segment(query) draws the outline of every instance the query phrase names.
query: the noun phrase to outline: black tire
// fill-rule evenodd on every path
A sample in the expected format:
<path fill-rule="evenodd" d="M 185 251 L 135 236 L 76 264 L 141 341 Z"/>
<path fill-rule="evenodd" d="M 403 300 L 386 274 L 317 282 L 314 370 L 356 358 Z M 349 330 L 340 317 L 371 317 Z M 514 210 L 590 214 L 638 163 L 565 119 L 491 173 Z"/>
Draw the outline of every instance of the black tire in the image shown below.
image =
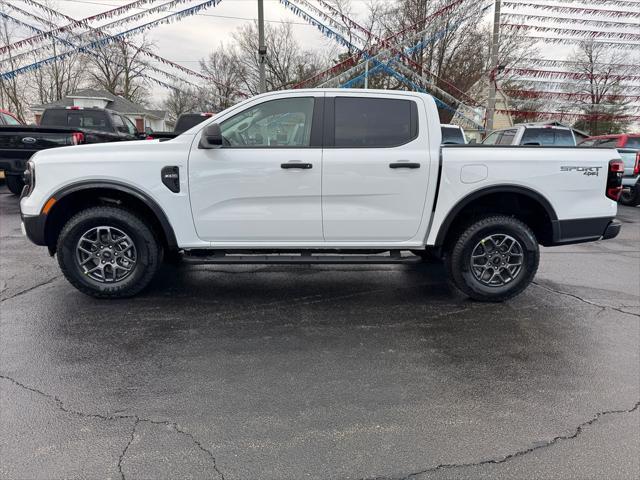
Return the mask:
<path fill-rule="evenodd" d="M 16 195 L 20 195 L 22 191 L 25 184 L 21 176 L 12 174 L 7 174 L 5 177 L 7 187 L 12 194 Z"/>
<path fill-rule="evenodd" d="M 134 214 L 124 209 L 113 207 L 92 207 L 77 214 L 66 223 L 59 236 L 56 251 L 60 267 L 67 280 L 80 291 L 88 295 L 98 298 L 123 298 L 132 296 L 138 293 L 148 285 L 158 270 L 162 254 L 162 250 L 158 243 L 152 230 L 144 221 Z M 83 271 L 76 250 L 82 236 L 93 228 L 103 226 L 114 228 L 125 233 L 135 246 L 136 256 L 135 266 L 125 278 L 107 283 L 96 280 Z"/>
<path fill-rule="evenodd" d="M 618 201 L 621 204 L 627 206 L 635 206 L 640 205 L 640 187 L 637 185 L 628 189 L 624 189 Z"/>
<path fill-rule="evenodd" d="M 501 215 L 496 215 L 482 218 L 468 225 L 457 238 L 445 255 L 445 266 L 450 280 L 455 288 L 475 300 L 487 302 L 502 302 L 519 294 L 530 284 L 536 273 L 539 262 L 539 247 L 535 235 L 528 226 L 519 220 L 512 217 Z M 503 285 L 497 286 L 481 282 L 471 270 L 471 255 L 475 248 L 480 245 L 482 240 L 492 235 L 508 235 L 517 241 L 521 247 L 522 257 L 521 269 L 513 278 Z"/>

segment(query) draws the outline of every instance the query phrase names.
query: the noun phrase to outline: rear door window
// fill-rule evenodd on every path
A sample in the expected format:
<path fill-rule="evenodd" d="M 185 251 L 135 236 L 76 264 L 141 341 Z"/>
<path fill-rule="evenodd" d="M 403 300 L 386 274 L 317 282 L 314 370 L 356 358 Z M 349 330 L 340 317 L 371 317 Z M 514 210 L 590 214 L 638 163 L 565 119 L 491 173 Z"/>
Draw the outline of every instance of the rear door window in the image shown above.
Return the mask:
<path fill-rule="evenodd" d="M 356 97 L 335 97 L 334 146 L 341 148 L 379 148 L 399 146 L 407 143 L 416 138 L 418 133 L 418 113 L 416 103 L 410 100 Z"/>
<path fill-rule="evenodd" d="M 511 145 L 515 136 L 517 132 L 516 128 L 511 130 L 507 130 L 502 133 L 502 135 L 498 141 L 497 144 L 502 145 Z"/>
<path fill-rule="evenodd" d="M 452 127 L 441 127 L 442 139 L 442 144 L 463 144 L 465 143 L 463 135 L 461 129 Z"/>
<path fill-rule="evenodd" d="M 483 140 L 482 144 L 491 145 L 497 144 L 499 140 L 502 133 L 501 131 L 497 132 L 493 132 Z"/>

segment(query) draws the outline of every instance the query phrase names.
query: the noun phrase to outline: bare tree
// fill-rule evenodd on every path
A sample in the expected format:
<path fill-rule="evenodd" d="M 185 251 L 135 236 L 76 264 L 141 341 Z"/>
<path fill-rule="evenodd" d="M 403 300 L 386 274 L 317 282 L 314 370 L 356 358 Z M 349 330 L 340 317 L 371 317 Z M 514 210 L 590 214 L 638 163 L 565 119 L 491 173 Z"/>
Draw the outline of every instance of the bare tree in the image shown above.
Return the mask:
<path fill-rule="evenodd" d="M 318 64 L 318 57 L 314 52 L 302 49 L 294 38 L 293 29 L 290 23 L 284 22 L 278 26 L 266 25 L 265 32 L 265 41 L 267 49 L 266 81 L 268 90 L 276 90 L 288 88 L 300 81 L 312 75 L 322 66 Z M 240 27 L 233 35 L 238 47 L 238 53 L 237 60 L 245 73 L 244 78 L 244 87 L 251 95 L 259 92 L 259 83 L 258 42 L 257 25 L 254 23 Z"/>
<path fill-rule="evenodd" d="M 91 85 L 98 88 L 102 88 L 114 94 L 119 95 L 136 103 L 144 104 L 148 103 L 149 86 L 146 75 L 149 66 L 143 55 L 143 50 L 150 50 L 153 46 L 150 42 L 143 38 L 140 46 L 134 46 L 127 42 L 119 41 L 98 46 L 87 57 L 87 61 L 91 68 L 88 73 Z M 100 37 L 96 37 L 96 41 L 100 42 Z"/>
<path fill-rule="evenodd" d="M 220 44 L 216 51 L 200 61 L 201 72 L 209 78 L 202 87 L 199 96 L 199 100 L 203 110 L 208 111 L 219 111 L 229 107 L 238 102 L 242 97 L 241 87 L 246 86 L 247 66 L 240 59 L 240 55 L 235 47 L 231 45 L 227 46 Z"/>
<path fill-rule="evenodd" d="M 184 84 L 177 84 L 175 89 L 171 90 L 168 95 L 162 103 L 162 108 L 168 112 L 171 119 L 175 121 L 181 114 L 200 111 L 203 111 L 200 106 L 200 93 L 198 89 L 190 85 Z"/>
<path fill-rule="evenodd" d="M 628 101 L 620 100 L 620 95 L 624 94 L 625 75 L 632 75 L 636 73 L 631 66 L 625 66 L 628 60 L 623 51 L 608 48 L 602 44 L 591 40 L 580 44 L 573 54 L 575 60 L 572 69 L 577 75 L 576 83 L 571 84 L 570 91 L 574 93 L 583 94 L 577 102 L 582 113 L 588 115 L 584 120 L 580 120 L 575 124 L 576 128 L 587 130 L 592 135 L 597 135 L 622 132 L 629 125 L 630 121 L 620 117 L 630 113 L 633 109 Z"/>
<path fill-rule="evenodd" d="M 21 78 L 17 76 L 10 76 L 0 79 L 0 107 L 12 111 L 21 121 L 26 122 L 28 106 L 26 92 Z M 11 44 L 15 39 L 15 35 L 13 29 L 8 23 L 7 19 L 3 17 L 0 23 L 0 34 L 1 42 L 6 45 Z M 17 69 L 21 65 L 14 58 L 10 49 L 2 60 L 3 72 L 11 72 Z"/>

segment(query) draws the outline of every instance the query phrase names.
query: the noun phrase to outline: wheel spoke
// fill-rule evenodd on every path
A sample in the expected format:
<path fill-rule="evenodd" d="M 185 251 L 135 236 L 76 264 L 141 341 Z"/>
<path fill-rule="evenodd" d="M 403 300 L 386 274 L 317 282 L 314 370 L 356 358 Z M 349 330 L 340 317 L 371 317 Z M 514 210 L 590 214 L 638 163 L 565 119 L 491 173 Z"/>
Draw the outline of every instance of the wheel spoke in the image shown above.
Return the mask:
<path fill-rule="evenodd" d="M 137 263 L 137 251 L 135 245 L 130 236 L 118 228 L 105 225 L 91 228 L 80 237 L 76 246 L 76 261 L 83 274 L 100 283 L 112 283 L 121 281 L 128 277 L 135 268 Z"/>
<path fill-rule="evenodd" d="M 470 258 L 470 268 L 473 275 L 479 282 L 492 287 L 500 287 L 514 280 L 519 274 L 522 269 L 524 258 L 524 251 L 521 245 L 517 239 L 507 234 L 493 234 L 481 239 L 472 250 Z"/>

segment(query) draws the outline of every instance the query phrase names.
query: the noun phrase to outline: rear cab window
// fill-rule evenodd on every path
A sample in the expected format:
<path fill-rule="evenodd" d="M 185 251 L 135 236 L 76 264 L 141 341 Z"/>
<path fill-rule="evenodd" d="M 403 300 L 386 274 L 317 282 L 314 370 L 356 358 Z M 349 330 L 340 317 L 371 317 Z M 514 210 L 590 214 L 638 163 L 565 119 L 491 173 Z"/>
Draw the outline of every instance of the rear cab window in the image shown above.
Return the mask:
<path fill-rule="evenodd" d="M 559 128 L 548 128 L 543 127 L 539 128 L 533 127 L 535 128 L 526 128 L 520 142 L 521 145 L 535 145 L 570 146 L 575 146 L 575 140 L 570 130 Z"/>
<path fill-rule="evenodd" d="M 410 142 L 418 137 L 418 110 L 415 101 L 404 99 L 353 97 L 335 97 L 334 112 L 334 146 L 338 148 L 386 148 L 400 146 Z"/>
<path fill-rule="evenodd" d="M 106 112 L 93 110 L 78 110 L 56 109 L 54 110 L 45 110 L 41 122 L 42 127 L 43 126 L 77 127 L 95 130 L 106 131 L 112 131 L 107 118 Z"/>

